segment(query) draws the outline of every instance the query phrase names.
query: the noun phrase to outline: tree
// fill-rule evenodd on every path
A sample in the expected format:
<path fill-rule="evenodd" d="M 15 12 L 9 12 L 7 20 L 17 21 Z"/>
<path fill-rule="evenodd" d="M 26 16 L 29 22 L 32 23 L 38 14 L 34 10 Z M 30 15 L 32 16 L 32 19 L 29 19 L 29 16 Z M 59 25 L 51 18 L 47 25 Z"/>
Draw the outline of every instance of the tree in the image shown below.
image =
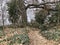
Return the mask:
<path fill-rule="evenodd" d="M 22 23 L 24 26 L 27 22 L 27 17 L 25 8 L 24 1 L 22 0 L 11 0 L 10 4 L 9 2 L 8 5 L 9 9 L 8 7 L 9 15 L 10 15 L 9 18 L 12 23 L 18 23 L 19 20 L 20 22 L 19 18 L 21 17 Z M 19 22 L 19 24 L 20 24 L 20 23 Z"/>
<path fill-rule="evenodd" d="M 55 14 L 56 16 L 57 14 L 57 23 L 60 24 L 60 3 L 57 3 L 56 7 L 57 11 Z"/>
<path fill-rule="evenodd" d="M 24 3 L 24 0 L 13 0 L 11 1 L 12 4 L 9 4 L 12 5 L 12 9 L 13 11 L 11 11 L 11 8 L 9 12 L 13 12 L 13 13 L 11 13 L 11 16 L 12 14 L 15 13 L 14 15 L 14 19 L 15 19 L 14 23 L 16 21 L 17 22 L 16 20 L 17 20 L 17 18 L 19 18 L 21 15 L 22 23 L 23 23 L 23 25 L 27 23 L 27 15 L 26 15 L 26 10 L 27 10 L 27 8 L 30 8 L 31 7 L 31 8 L 41 8 L 45 10 L 49 13 L 49 11 L 53 10 L 52 11 L 55 11 L 55 9 L 51 9 L 47 7 L 47 5 L 46 4 L 54 4 L 54 3 L 57 3 L 60 2 L 60 1 L 57 1 L 57 2 L 47 2 L 45 3 L 45 0 L 44 3 L 36 4 L 36 3 L 33 3 L 33 4 L 28 4 L 26 7 Z M 36 1 L 38 2 L 37 0 L 33 0 L 33 2 L 35 1 L 36 2 Z M 13 3 L 15 3 L 14 5 Z M 13 18 L 11 18 L 12 20 Z M 44 5 L 42 6 L 42 5 Z M 14 2 L 15 1 L 15 2 Z M 11 7 L 11 6 L 10 6 Z M 9 14 L 10 14 L 10 13 Z"/>
<path fill-rule="evenodd" d="M 1 6 L 0 4 L 1 8 L 0 6 L 1 10 L 0 8 L 1 12 L 2 20 L 2 25 L 3 33 L 5 36 L 4 29 L 4 8 L 2 8 L 3 4 L 2 5 L 3 1 L 4 0 L 1 0 Z"/>
<path fill-rule="evenodd" d="M 16 23 L 19 18 L 19 17 L 16 13 L 17 8 L 16 7 L 16 0 L 13 0 L 9 3 L 8 4 L 9 9 L 8 7 L 9 15 L 9 19 L 13 24 Z"/>
<path fill-rule="evenodd" d="M 42 26 L 42 30 L 44 27 L 45 29 L 44 30 L 53 26 L 56 26 L 58 22 L 59 25 L 60 21 L 60 12 L 59 14 L 60 10 L 60 5 L 59 7 L 60 4 L 58 3 L 59 4 L 55 3 L 58 5 L 54 5 L 57 7 L 55 8 L 49 8 L 51 7 L 48 8 L 46 4 L 42 4 L 44 5 L 44 8 L 40 7 L 41 8 L 42 8 L 38 13 L 37 11 L 36 17 L 35 15 L 36 21 Z M 47 20 L 46 23 L 43 21 Z M 50 18 L 49 16 L 50 14 Z M 43 10 L 43 11 L 42 12 L 42 10 Z M 46 28 L 45 28 L 45 27 L 46 27 Z"/>
<path fill-rule="evenodd" d="M 22 20 L 23 25 L 27 23 L 27 16 L 25 7 L 24 0 L 17 0 L 17 7 L 19 11 L 20 16 L 21 14 Z"/>
<path fill-rule="evenodd" d="M 50 12 L 52 13 L 52 15 L 49 21 L 51 22 L 49 23 L 56 23 L 54 24 L 59 25 L 60 23 L 60 3 L 57 3 L 55 8 L 57 11 Z"/>

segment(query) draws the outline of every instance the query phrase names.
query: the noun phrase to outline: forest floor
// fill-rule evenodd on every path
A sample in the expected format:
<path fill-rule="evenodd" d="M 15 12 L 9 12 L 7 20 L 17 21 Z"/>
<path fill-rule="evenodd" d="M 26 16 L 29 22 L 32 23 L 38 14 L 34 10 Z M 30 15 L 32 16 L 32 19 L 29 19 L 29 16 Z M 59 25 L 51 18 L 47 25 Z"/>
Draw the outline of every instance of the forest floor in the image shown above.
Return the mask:
<path fill-rule="evenodd" d="M 29 30 L 28 35 L 30 39 L 30 45 L 60 45 L 60 44 L 57 44 L 59 43 L 52 40 L 50 40 L 44 39 L 46 38 L 42 36 L 39 32 L 40 29 L 27 27 L 27 30 Z M 5 32 L 5 36 L 0 37 L 0 40 L 2 40 L 9 37 L 13 36 L 15 33 L 19 34 L 23 33 L 20 31 L 24 29 L 25 28 L 17 28 L 16 30 L 11 28 L 7 28 L 3 31 Z M 0 43 L 0 45 L 7 45 L 8 42 L 6 41 L 4 41 Z M 14 45 L 19 45 L 17 44 L 16 44 Z"/>

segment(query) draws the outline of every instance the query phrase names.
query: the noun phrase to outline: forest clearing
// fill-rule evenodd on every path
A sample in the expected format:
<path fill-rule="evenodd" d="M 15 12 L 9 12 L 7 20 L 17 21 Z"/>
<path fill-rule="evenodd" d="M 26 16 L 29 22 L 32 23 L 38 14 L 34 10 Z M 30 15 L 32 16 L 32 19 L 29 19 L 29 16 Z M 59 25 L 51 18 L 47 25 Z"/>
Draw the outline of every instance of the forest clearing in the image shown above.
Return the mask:
<path fill-rule="evenodd" d="M 0 0 L 0 45 L 60 45 L 60 0 Z"/>

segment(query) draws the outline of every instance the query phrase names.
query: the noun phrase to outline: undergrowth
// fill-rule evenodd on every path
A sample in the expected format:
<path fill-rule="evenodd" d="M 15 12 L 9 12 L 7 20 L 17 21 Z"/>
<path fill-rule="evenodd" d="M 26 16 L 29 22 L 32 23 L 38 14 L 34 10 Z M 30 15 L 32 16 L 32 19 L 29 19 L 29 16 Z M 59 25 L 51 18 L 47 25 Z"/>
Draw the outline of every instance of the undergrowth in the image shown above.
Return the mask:
<path fill-rule="evenodd" d="M 29 45 L 29 38 L 27 34 L 23 34 L 17 35 L 17 34 L 12 37 L 6 40 L 11 40 L 9 44 L 8 42 L 9 45 L 14 45 L 12 44 L 17 43 L 25 45 Z"/>
<path fill-rule="evenodd" d="M 60 29 L 57 29 L 56 28 L 49 30 L 41 31 L 41 34 L 47 39 L 57 41 L 60 39 Z"/>
<path fill-rule="evenodd" d="M 8 42 L 7 45 L 13 45 L 17 43 L 17 44 L 28 45 L 29 45 L 29 41 L 28 32 L 25 28 L 23 30 L 19 30 L 23 33 L 19 34 L 15 34 L 11 37 L 5 38 L 7 39 L 0 40 L 0 44 L 2 42 Z"/>

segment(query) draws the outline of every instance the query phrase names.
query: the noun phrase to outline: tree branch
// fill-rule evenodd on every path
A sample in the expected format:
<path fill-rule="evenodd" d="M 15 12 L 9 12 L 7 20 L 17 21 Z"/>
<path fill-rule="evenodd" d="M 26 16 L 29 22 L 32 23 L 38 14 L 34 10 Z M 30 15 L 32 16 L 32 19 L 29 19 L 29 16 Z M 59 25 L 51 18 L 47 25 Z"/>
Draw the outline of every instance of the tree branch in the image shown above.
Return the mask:
<path fill-rule="evenodd" d="M 28 4 L 25 9 L 27 9 L 31 7 L 32 6 L 34 8 L 44 8 L 40 5 L 51 4 L 59 3 L 60 1 L 55 1 L 57 2 L 51 2 L 41 3 L 37 5 L 38 4 Z"/>

